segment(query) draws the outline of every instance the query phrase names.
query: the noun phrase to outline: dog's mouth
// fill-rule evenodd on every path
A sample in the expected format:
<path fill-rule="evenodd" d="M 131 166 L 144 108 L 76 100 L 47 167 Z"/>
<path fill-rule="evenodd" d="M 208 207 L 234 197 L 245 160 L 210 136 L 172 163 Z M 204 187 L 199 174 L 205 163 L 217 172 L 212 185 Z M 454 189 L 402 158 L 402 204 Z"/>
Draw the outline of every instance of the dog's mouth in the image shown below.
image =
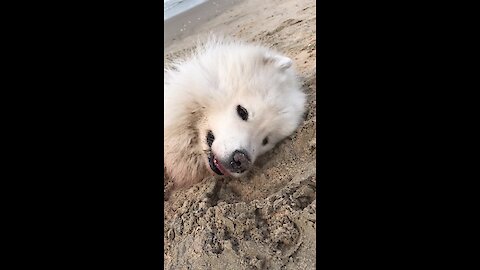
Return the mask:
<path fill-rule="evenodd" d="M 209 165 L 212 171 L 219 175 L 226 175 L 226 176 L 230 175 L 230 174 L 227 169 L 224 168 L 220 161 L 218 161 L 218 160 L 213 153 L 210 153 L 208 156 Z"/>
<path fill-rule="evenodd" d="M 212 171 L 219 175 L 226 175 L 226 176 L 230 175 L 229 171 L 226 169 L 224 167 L 221 163 L 216 157 L 211 150 L 212 145 L 214 140 L 215 140 L 215 136 L 211 130 L 210 129 L 207 133 L 206 140 L 207 143 L 209 148 L 208 157 L 208 162 L 210 167 Z"/>

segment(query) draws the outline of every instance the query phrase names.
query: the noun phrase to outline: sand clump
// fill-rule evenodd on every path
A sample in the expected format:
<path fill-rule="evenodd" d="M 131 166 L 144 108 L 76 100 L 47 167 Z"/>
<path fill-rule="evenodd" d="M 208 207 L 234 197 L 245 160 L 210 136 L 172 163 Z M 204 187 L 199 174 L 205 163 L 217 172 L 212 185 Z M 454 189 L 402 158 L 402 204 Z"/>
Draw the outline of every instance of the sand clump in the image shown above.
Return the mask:
<path fill-rule="evenodd" d="M 303 83 L 303 89 L 308 94 L 306 119 L 294 134 L 282 142 L 270 152 L 260 158 L 251 172 L 245 177 L 238 179 L 215 177 L 208 178 L 189 189 L 175 191 L 165 203 L 164 216 L 164 269 L 314 269 L 316 265 L 316 243 L 315 239 L 316 225 L 316 165 L 315 161 L 316 149 L 316 68 L 315 64 L 316 54 L 315 1 L 262 1 L 246 0 L 201 26 L 197 31 L 198 35 L 183 37 L 166 48 L 165 60 L 168 62 L 189 52 L 198 36 L 206 37 L 210 31 L 240 38 L 247 41 L 258 41 L 276 48 L 294 60 L 296 68 Z M 164 185 L 166 191 L 171 183 L 167 177 Z"/>

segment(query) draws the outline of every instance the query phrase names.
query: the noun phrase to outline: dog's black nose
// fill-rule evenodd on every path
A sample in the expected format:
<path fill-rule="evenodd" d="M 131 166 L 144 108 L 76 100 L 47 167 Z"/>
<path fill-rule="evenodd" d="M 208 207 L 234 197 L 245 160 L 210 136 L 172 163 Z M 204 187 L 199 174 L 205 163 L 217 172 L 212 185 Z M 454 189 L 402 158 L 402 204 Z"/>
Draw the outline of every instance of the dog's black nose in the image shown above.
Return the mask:
<path fill-rule="evenodd" d="M 251 164 L 250 159 L 245 151 L 237 150 L 231 155 L 230 163 L 231 171 L 237 173 L 242 173 L 248 169 L 250 168 Z"/>

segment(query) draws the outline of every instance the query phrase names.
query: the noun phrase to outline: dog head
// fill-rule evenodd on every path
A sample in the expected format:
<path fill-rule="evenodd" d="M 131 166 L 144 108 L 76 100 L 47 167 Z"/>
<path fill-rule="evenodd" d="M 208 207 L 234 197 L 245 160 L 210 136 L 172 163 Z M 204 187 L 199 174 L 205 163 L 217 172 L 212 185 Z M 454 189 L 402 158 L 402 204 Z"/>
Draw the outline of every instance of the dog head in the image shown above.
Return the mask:
<path fill-rule="evenodd" d="M 271 149 L 279 142 L 294 132 L 300 123 L 304 112 L 305 96 L 300 87 L 292 67 L 292 60 L 268 50 L 255 47 L 241 48 L 219 54 L 215 60 L 209 58 L 210 64 L 204 64 L 213 83 L 208 99 L 210 103 L 204 106 L 204 120 L 199 130 L 199 135 L 205 155 L 205 162 L 209 169 L 219 175 L 239 177 L 246 173 L 252 166 L 258 157 Z M 219 71 L 213 74 L 216 67 Z"/>

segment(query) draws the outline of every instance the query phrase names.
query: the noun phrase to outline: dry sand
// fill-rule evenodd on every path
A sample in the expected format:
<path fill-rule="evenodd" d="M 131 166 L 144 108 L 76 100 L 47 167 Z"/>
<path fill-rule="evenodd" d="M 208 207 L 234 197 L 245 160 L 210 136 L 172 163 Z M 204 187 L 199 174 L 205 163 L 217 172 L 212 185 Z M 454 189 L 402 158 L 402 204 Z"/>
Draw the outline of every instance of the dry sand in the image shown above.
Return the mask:
<path fill-rule="evenodd" d="M 165 204 L 164 215 L 164 269 L 315 269 L 316 263 L 315 255 L 316 247 L 316 166 L 315 162 L 316 148 L 316 80 L 316 24 L 315 1 L 275 0 L 266 1 L 246 0 L 195 29 L 198 35 L 181 37 L 166 48 L 165 58 L 167 62 L 186 53 L 192 49 L 193 43 L 198 37 L 205 37 L 210 31 L 240 38 L 244 40 L 261 42 L 266 45 L 274 47 L 293 59 L 302 81 L 304 89 L 308 96 L 308 112 L 305 120 L 296 133 L 281 143 L 273 150 L 259 159 L 253 171 L 247 176 L 241 179 L 235 179 L 216 177 L 209 178 L 189 189 L 176 191 Z M 166 189 L 171 183 L 167 177 L 164 184 Z"/>

